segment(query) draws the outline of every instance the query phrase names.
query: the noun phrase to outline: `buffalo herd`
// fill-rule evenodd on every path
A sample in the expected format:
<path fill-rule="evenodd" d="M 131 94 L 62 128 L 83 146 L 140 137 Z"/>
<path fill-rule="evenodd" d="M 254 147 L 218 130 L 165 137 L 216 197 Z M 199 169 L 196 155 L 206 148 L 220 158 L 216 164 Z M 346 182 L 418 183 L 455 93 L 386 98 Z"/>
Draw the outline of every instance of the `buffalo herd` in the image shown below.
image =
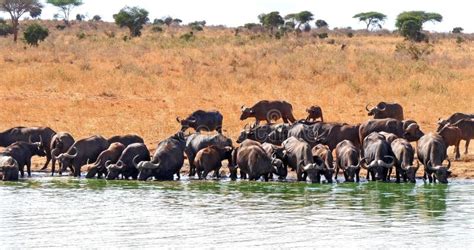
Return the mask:
<path fill-rule="evenodd" d="M 371 119 L 360 124 L 324 122 L 322 108 L 314 105 L 306 109 L 308 115 L 306 119 L 298 120 L 294 118 L 292 105 L 285 101 L 271 101 L 263 100 L 250 107 L 242 106 L 240 120 L 254 118 L 256 122 L 244 126 L 236 141 L 238 145 L 233 144 L 232 139 L 222 134 L 223 116 L 219 111 L 197 110 L 184 119 L 176 118 L 181 127 L 177 133 L 160 142 L 153 156 L 141 137 L 136 135 L 126 135 L 107 138 L 97 135 L 77 140 L 69 133 L 53 131 L 50 127 L 15 127 L 0 133 L 0 146 L 5 148 L 0 151 L 0 174 L 3 180 L 13 181 L 24 177 L 24 166 L 31 177 L 31 160 L 33 156 L 47 157 L 42 170 L 46 170 L 52 160 L 51 175 L 55 175 L 57 163 L 60 176 L 65 171 L 76 177 L 80 177 L 82 171 L 87 170 L 86 178 L 149 180 L 169 180 L 180 179 L 180 173 L 186 158 L 189 164 L 189 176 L 205 180 L 211 172 L 214 178 L 221 178 L 222 160 L 227 162 L 229 177 L 233 180 L 239 178 L 253 180 L 286 179 L 289 171 L 295 171 L 297 181 L 309 181 L 319 184 L 323 179 L 330 184 L 342 172 L 346 182 L 360 182 L 360 169 L 365 169 L 367 181 L 389 181 L 395 168 L 395 182 L 416 182 L 416 175 L 421 163 L 424 167 L 424 179 L 433 182 L 447 183 L 450 175 L 451 162 L 447 156 L 447 148 L 454 145 L 455 161 L 460 159 L 459 146 L 461 139 L 466 141 L 464 154 L 468 153 L 469 142 L 474 136 L 474 114 L 455 113 L 446 119 L 439 119 L 437 132 L 424 134 L 416 121 L 405 119 L 402 106 L 396 103 L 381 102 L 371 108 L 367 104 L 366 109 Z M 196 132 L 184 134 L 190 127 Z M 282 118 L 283 123 L 274 123 Z M 203 131 L 218 133 L 200 133 Z"/>

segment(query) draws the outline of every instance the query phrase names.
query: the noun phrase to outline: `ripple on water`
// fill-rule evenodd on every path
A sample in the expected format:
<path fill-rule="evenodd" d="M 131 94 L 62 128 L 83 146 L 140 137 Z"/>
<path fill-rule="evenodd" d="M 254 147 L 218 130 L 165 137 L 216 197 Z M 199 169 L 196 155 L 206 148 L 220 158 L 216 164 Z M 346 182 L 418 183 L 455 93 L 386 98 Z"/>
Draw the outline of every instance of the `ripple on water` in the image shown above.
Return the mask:
<path fill-rule="evenodd" d="M 46 177 L 42 175 L 16 183 L 0 183 L 0 241 L 3 247 L 68 247 L 76 245 L 82 247 L 146 247 L 167 246 L 190 247 L 252 247 L 277 245 L 281 247 L 349 246 L 366 248 L 370 246 L 399 247 L 453 247 L 468 248 L 473 245 L 474 205 L 474 181 L 454 181 L 448 185 L 375 183 L 344 183 L 329 185 L 322 185 L 288 182 L 272 182 L 268 183 L 239 181 L 191 181 L 185 178 L 178 182 L 148 182 L 89 180 L 66 177 Z"/>

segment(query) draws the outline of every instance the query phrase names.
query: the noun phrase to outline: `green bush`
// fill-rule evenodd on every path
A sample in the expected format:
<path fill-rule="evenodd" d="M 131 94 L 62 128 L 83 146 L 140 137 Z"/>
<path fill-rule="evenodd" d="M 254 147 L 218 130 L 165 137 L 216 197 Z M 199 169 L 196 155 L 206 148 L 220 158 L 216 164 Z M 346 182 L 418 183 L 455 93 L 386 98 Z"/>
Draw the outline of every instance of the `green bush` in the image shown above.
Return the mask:
<path fill-rule="evenodd" d="M 1 19 L 0 20 L 0 36 L 7 36 L 13 33 L 13 29 L 12 26 L 6 23 L 5 20 Z"/>
<path fill-rule="evenodd" d="M 328 33 L 321 33 L 317 35 L 319 36 L 318 37 L 321 39 L 329 38 L 328 37 Z"/>
<path fill-rule="evenodd" d="M 38 46 L 38 45 L 40 41 L 44 41 L 49 34 L 49 30 L 47 28 L 35 23 L 30 25 L 29 25 L 24 32 L 24 38 L 25 42 L 31 46 Z"/>
<path fill-rule="evenodd" d="M 81 40 L 85 38 L 86 38 L 86 34 L 85 33 L 81 31 L 82 32 L 77 33 L 76 36 L 79 40 Z"/>
<path fill-rule="evenodd" d="M 151 30 L 154 32 L 159 33 L 163 31 L 163 28 L 159 25 L 155 25 L 157 24 L 153 25 Z"/>

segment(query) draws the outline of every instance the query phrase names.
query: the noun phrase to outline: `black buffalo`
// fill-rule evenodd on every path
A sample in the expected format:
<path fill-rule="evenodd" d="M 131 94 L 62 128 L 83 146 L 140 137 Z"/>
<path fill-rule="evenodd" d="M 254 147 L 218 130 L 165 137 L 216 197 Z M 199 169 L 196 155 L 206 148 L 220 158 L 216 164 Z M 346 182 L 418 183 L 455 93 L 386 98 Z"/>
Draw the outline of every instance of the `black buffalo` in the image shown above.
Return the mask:
<path fill-rule="evenodd" d="M 451 163 L 448 158 L 448 166 L 442 166 L 443 161 L 447 159 L 447 147 L 444 142 L 442 137 L 437 134 L 430 133 L 430 134 L 425 135 L 418 141 L 417 148 L 417 155 L 419 160 L 424 166 L 425 171 L 424 175 L 424 179 L 428 178 L 430 183 L 438 181 L 442 183 L 448 183 L 448 178 L 451 173 L 449 170 Z"/>
<path fill-rule="evenodd" d="M 359 150 L 350 140 L 345 140 L 337 144 L 335 151 L 336 151 L 336 163 L 335 178 L 337 181 L 337 176 L 339 172 L 339 169 L 341 169 L 347 182 L 354 182 L 354 180 L 359 183 L 360 179 L 360 175 L 361 161 L 359 161 L 360 153 L 359 155 Z"/>
<path fill-rule="evenodd" d="M 369 180 L 369 174 L 370 174 L 372 181 L 379 180 L 385 181 L 389 180 L 389 175 L 388 177 L 389 169 L 395 164 L 394 156 L 390 144 L 386 140 L 384 136 L 376 132 L 373 132 L 364 139 L 363 146 L 364 157 L 363 162 L 367 164 L 361 164 L 367 171 L 367 180 Z"/>
<path fill-rule="evenodd" d="M 404 120 L 404 117 L 403 108 L 400 104 L 396 103 L 394 103 L 380 102 L 369 110 L 368 105 L 366 107 L 367 113 L 368 111 L 368 116 L 373 116 L 374 119 L 378 119 L 391 118 L 399 120 Z"/>
<path fill-rule="evenodd" d="M 175 173 L 180 179 L 180 169 L 182 168 L 184 161 L 184 151 L 186 144 L 186 140 L 182 131 L 178 133 L 159 143 L 155 153 L 153 156 L 152 161 L 145 161 L 139 162 L 136 166 L 139 172 L 138 176 L 138 180 L 145 181 L 149 178 L 153 177 L 157 180 L 173 180 Z M 136 163 L 135 159 L 133 163 Z"/>
<path fill-rule="evenodd" d="M 126 147 L 134 143 L 144 143 L 144 142 L 143 138 L 137 135 L 132 134 L 128 134 L 126 135 L 119 135 L 111 137 L 107 140 L 109 144 L 115 143 L 117 142 L 122 144 Z"/>
<path fill-rule="evenodd" d="M 100 153 L 108 148 L 109 144 L 107 140 L 103 137 L 99 135 L 95 135 L 90 137 L 79 140 L 74 143 L 68 151 L 57 156 L 56 159 L 59 160 L 63 167 L 60 170 L 60 174 L 68 168 L 71 170 L 72 174 L 76 177 L 80 177 L 81 173 L 81 167 L 86 164 L 90 162 L 95 162 Z"/>
<path fill-rule="evenodd" d="M 413 165 L 415 151 L 411 144 L 405 139 L 399 138 L 391 142 L 391 147 L 395 157 L 396 177 L 396 182 L 400 182 L 400 177 L 403 177 L 404 182 L 411 181 L 409 182 L 416 183 L 416 173 L 419 167 Z"/>
<path fill-rule="evenodd" d="M 51 160 L 51 149 L 50 147 L 52 138 L 57 133 L 49 127 L 16 127 L 9 129 L 0 133 L 0 147 L 6 147 L 16 142 L 28 142 L 33 140 L 36 141 L 42 141 L 44 150 L 45 151 L 47 160 L 42 169 L 46 169 L 48 165 Z"/>
<path fill-rule="evenodd" d="M 209 111 L 197 110 L 190 115 L 185 119 L 176 118 L 177 122 L 181 124 L 181 131 L 184 132 L 189 128 L 193 128 L 196 132 L 200 132 L 202 130 L 207 131 L 211 131 L 215 130 L 222 134 L 223 115 L 218 111 Z"/>
<path fill-rule="evenodd" d="M 24 177 L 24 166 L 28 167 L 27 168 L 27 172 L 29 177 L 31 177 L 31 158 L 36 155 L 39 156 L 46 156 L 43 146 L 44 144 L 41 142 L 37 142 L 33 143 L 20 141 L 21 142 L 16 142 L 5 148 L 1 155 L 6 156 L 10 156 L 14 158 L 18 164 L 21 175 L 21 177 Z"/>

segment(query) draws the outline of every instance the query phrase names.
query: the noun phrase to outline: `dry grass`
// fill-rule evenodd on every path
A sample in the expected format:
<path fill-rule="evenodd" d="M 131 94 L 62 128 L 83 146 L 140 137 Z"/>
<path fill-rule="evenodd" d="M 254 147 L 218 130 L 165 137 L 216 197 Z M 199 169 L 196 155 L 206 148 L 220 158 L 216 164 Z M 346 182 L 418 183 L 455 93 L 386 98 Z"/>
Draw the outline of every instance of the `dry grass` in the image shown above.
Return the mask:
<path fill-rule="evenodd" d="M 375 36 L 357 35 L 351 39 L 342 35 L 329 37 L 335 39 L 335 45 L 309 35 L 297 39 L 291 36 L 278 41 L 245 33 L 236 38 L 232 29 L 212 29 L 198 34 L 193 42 L 184 42 L 178 37 L 189 30 L 177 29 L 159 34 L 146 30 L 143 37 L 124 42 L 121 38 L 128 33 L 110 24 L 77 24 L 69 30 L 59 31 L 54 29 L 54 24 L 49 23 L 51 36 L 37 48 L 30 48 L 20 43 L 16 45 L 8 39 L 0 38 L 0 97 L 3 105 L 0 111 L 1 130 L 14 126 L 47 125 L 58 131 L 70 131 L 78 138 L 96 134 L 107 136 L 128 133 L 141 134 L 153 149 L 158 141 L 177 131 L 179 127 L 175 120 L 175 116 L 184 116 L 197 109 L 219 109 L 224 115 L 224 128 L 234 140 L 245 123 L 239 120 L 241 104 L 250 105 L 261 99 L 284 99 L 293 104 L 295 116 L 303 119 L 306 107 L 317 104 L 323 107 L 324 115 L 328 121 L 359 123 L 368 119 L 364 105 L 382 100 L 399 102 L 404 106 L 406 117 L 417 120 L 425 131 L 434 131 L 437 119 L 458 111 L 473 112 L 474 74 L 474 43 L 468 40 L 459 46 L 454 39 L 439 39 L 434 46 L 433 53 L 418 61 L 411 60 L 408 56 L 394 52 L 396 44 L 402 42 L 401 38 L 393 36 Z M 82 30 L 87 36 L 81 40 L 75 35 Z M 114 38 L 107 37 L 105 31 L 117 33 Z M 346 49 L 340 50 L 341 44 L 346 44 Z M 473 176 L 472 171 L 464 176 Z M 470 163 L 458 163 L 464 166 Z"/>

